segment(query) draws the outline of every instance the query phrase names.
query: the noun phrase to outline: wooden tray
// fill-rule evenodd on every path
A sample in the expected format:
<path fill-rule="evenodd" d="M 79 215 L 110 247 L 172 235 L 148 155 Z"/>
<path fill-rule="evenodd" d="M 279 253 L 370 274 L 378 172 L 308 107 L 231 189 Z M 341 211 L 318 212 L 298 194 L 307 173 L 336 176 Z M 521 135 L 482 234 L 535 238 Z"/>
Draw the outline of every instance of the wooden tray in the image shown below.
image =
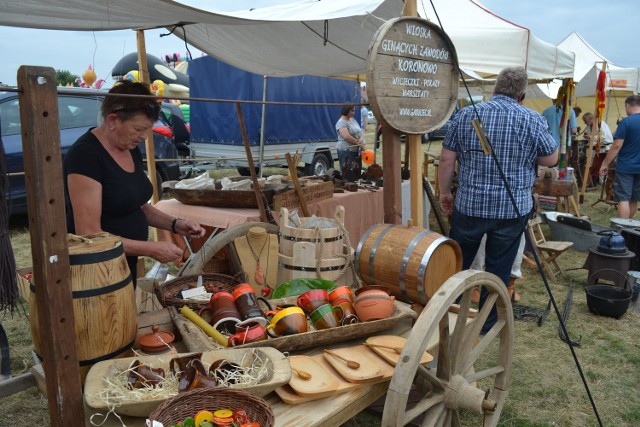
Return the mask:
<path fill-rule="evenodd" d="M 376 360 L 377 356 L 369 351 L 368 346 L 362 345 L 351 347 L 346 347 L 332 350 L 332 353 L 324 352 L 324 357 L 343 378 L 352 383 L 361 383 L 374 382 L 383 377 L 384 374 Z M 349 360 L 357 362 L 360 366 L 357 368 L 353 369 L 348 366 L 346 361 L 338 358 L 334 354 L 341 356 Z"/>
<path fill-rule="evenodd" d="M 376 355 L 367 348 L 362 348 L 362 352 L 370 354 L 371 357 L 383 374 L 378 378 L 366 383 L 353 383 L 346 380 L 336 371 L 322 354 L 318 354 L 310 357 L 329 372 L 332 378 L 336 380 L 338 384 L 336 390 L 329 394 L 321 394 L 305 396 L 301 396 L 294 391 L 289 384 L 278 387 L 275 391 L 278 396 L 286 403 L 290 405 L 295 405 L 327 397 L 332 398 L 337 394 L 348 392 L 368 384 L 372 384 L 389 381 L 393 374 L 394 368 Z M 291 379 L 297 374 L 293 373 Z"/>
<path fill-rule="evenodd" d="M 403 347 L 406 343 L 406 339 L 402 337 L 391 335 L 370 336 L 366 341 L 366 343 L 384 345 L 394 347 Z M 375 347 L 371 346 L 370 349 L 380 357 L 393 366 L 396 366 L 400 358 L 400 354 L 396 353 L 395 350 L 381 347 Z M 433 356 L 426 351 L 421 358 L 420 364 L 425 364 L 430 362 L 433 360 Z"/>
<path fill-rule="evenodd" d="M 108 404 L 99 396 L 105 387 L 103 378 L 112 376 L 127 369 L 134 360 L 138 359 L 143 364 L 158 368 L 162 368 L 169 373 L 169 361 L 173 358 L 183 356 L 187 354 L 167 354 L 159 356 L 146 356 L 115 359 L 99 362 L 92 366 L 87 376 L 84 391 L 84 399 L 87 406 L 99 412 L 105 413 L 109 411 Z M 272 376 L 255 385 L 237 385 L 232 388 L 241 389 L 260 397 L 265 395 L 290 381 L 291 373 L 289 360 L 278 350 L 266 347 L 259 349 L 255 349 L 256 355 L 263 360 L 268 360 L 272 366 Z M 145 417 L 152 413 L 165 399 L 156 399 L 152 400 L 134 400 L 123 402 L 118 402 L 115 412 L 119 414 L 140 417 Z M 240 364 L 248 351 L 235 349 L 204 351 L 201 359 L 208 365 L 217 360 L 224 359 Z M 245 358 L 245 365 L 251 363 L 250 358 Z"/>
<path fill-rule="evenodd" d="M 282 351 L 294 351 L 323 346 L 351 340 L 357 338 L 366 337 L 390 329 L 403 319 L 408 318 L 416 318 L 417 314 L 406 304 L 396 301 L 394 305 L 393 313 L 389 318 L 337 327 L 332 329 L 316 330 L 310 322 L 308 332 L 276 338 L 269 338 L 263 341 L 241 345 L 233 348 L 272 347 Z M 169 308 L 174 322 L 188 350 L 193 352 L 217 349 L 223 348 L 200 329 L 176 311 L 173 306 Z M 295 304 L 297 296 L 270 301 L 274 307 L 279 304 Z"/>
<path fill-rule="evenodd" d="M 179 201 L 184 204 L 212 207 L 233 208 L 257 208 L 257 202 L 254 190 L 247 191 L 245 190 L 207 190 L 175 189 L 176 181 L 168 181 L 162 184 L 163 190 Z M 265 197 L 268 204 L 272 204 L 274 195 L 287 190 L 289 186 L 282 184 L 267 184 L 261 192 Z"/>
<path fill-rule="evenodd" d="M 289 360 L 292 367 L 310 374 L 311 379 L 302 379 L 294 371 L 288 384 L 297 394 L 307 397 L 317 397 L 318 395 L 327 396 L 333 394 L 338 387 L 339 384 L 335 377 L 331 375 L 329 371 L 315 359 L 309 356 L 290 356 Z"/>

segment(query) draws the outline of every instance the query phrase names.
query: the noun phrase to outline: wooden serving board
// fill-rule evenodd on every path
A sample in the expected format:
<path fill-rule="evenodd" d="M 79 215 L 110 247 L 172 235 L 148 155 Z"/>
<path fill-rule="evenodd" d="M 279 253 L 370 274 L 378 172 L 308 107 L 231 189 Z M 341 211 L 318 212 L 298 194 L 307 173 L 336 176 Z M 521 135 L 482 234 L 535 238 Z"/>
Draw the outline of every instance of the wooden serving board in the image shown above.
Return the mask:
<path fill-rule="evenodd" d="M 295 405 L 321 399 L 326 397 L 333 398 L 337 394 L 348 392 L 366 385 L 389 381 L 393 374 L 394 368 L 379 357 L 373 357 L 373 359 L 382 373 L 381 377 L 371 382 L 363 383 L 352 383 L 346 380 L 336 371 L 322 354 L 311 356 L 319 365 L 323 366 L 326 370 L 338 383 L 336 390 L 325 395 L 320 394 L 311 396 L 302 396 L 296 393 L 288 384 L 277 388 L 275 391 L 282 401 L 290 405 Z M 296 374 L 292 372 L 292 378 Z"/>
<path fill-rule="evenodd" d="M 406 343 L 406 339 L 402 337 L 391 335 L 370 336 L 366 341 L 367 343 L 384 345 L 394 347 L 403 347 Z M 400 359 L 401 355 L 395 352 L 395 350 L 381 347 L 366 346 L 372 351 L 387 362 L 394 366 L 396 366 Z M 420 364 L 425 364 L 430 362 L 433 360 L 433 356 L 425 351 L 421 359 Z"/>
<path fill-rule="evenodd" d="M 327 369 L 320 364 L 313 358 L 309 356 L 291 356 L 289 360 L 292 367 L 310 374 L 312 378 L 304 380 L 294 371 L 288 384 L 294 392 L 302 396 L 306 396 L 310 397 L 320 395 L 326 396 L 332 394 L 338 388 L 338 381 L 331 375 Z"/>
<path fill-rule="evenodd" d="M 348 366 L 346 361 L 339 358 L 330 353 L 324 352 L 324 357 L 338 373 L 348 381 L 354 383 L 361 383 L 372 382 L 382 378 L 383 373 L 376 360 L 377 357 L 364 345 L 359 345 L 352 347 L 347 347 L 333 350 L 333 353 L 358 363 L 360 366 L 354 369 Z"/>
<path fill-rule="evenodd" d="M 121 358 L 99 362 L 92 366 L 87 376 L 84 389 L 84 399 L 86 406 L 97 412 L 107 413 L 110 409 L 106 402 L 99 396 L 105 387 L 103 378 L 112 376 L 127 369 L 134 360 L 138 359 L 143 364 L 156 368 L 162 368 L 169 373 L 169 363 L 172 358 L 184 356 L 187 354 L 167 354 L 159 356 L 148 356 Z M 234 385 L 233 388 L 238 388 L 258 396 L 264 396 L 278 387 L 288 383 L 291 377 L 291 371 L 288 359 L 280 352 L 272 348 L 266 348 L 255 349 L 257 357 L 263 360 L 269 360 L 272 365 L 272 375 L 255 385 Z M 140 417 L 147 417 L 164 399 L 159 398 L 146 400 L 133 400 L 120 403 L 114 411 L 119 414 Z M 218 359 L 225 359 L 238 364 L 250 365 L 252 358 L 248 350 L 226 349 L 203 352 L 201 359 L 207 366 Z"/>

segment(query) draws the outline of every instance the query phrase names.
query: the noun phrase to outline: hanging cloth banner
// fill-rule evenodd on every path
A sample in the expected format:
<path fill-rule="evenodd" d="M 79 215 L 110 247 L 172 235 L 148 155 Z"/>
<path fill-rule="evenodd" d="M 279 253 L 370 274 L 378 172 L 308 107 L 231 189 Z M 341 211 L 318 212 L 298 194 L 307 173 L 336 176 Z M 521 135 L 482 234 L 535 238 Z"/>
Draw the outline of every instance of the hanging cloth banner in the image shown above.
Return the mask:
<path fill-rule="evenodd" d="M 556 101 L 556 106 L 557 110 L 562 109 L 562 116 L 559 127 L 560 141 L 560 154 L 558 180 L 565 180 L 567 175 L 567 148 L 570 132 L 571 102 L 574 90 L 574 86 L 573 79 L 564 79 L 563 84 L 558 93 Z"/>
<path fill-rule="evenodd" d="M 597 137 L 595 132 L 591 132 L 596 142 L 595 152 L 600 153 L 601 137 L 601 125 L 604 115 L 606 103 L 606 95 L 605 91 L 606 79 L 606 62 L 602 69 L 599 73 L 596 86 L 596 94 L 595 117 L 594 126 L 597 126 Z"/>

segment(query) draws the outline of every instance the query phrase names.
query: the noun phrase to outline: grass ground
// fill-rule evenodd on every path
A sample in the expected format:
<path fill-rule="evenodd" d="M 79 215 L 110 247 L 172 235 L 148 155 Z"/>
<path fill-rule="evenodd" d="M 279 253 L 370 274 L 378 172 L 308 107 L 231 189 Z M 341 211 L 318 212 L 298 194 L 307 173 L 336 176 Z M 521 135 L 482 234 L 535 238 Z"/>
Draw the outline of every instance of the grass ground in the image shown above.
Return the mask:
<path fill-rule="evenodd" d="M 587 310 L 584 288 L 588 271 L 581 268 L 586 258 L 586 253 L 569 250 L 560 259 L 565 273 L 549 281 L 549 288 L 561 312 L 570 289 L 574 289 L 573 302 L 567 324 L 570 337 L 581 344 L 575 350 L 603 425 L 608 426 L 640 426 L 640 395 L 637 391 L 640 380 L 640 315 L 628 313 L 619 319 L 595 316 Z M 558 320 L 552 310 L 542 325 L 526 321 L 516 321 L 513 354 L 513 376 L 499 425 L 520 427 L 537 426 L 560 426 L 573 427 L 598 426 L 597 420 L 568 347 L 558 336 Z M 0 427 L 19 425 L 49 425 L 46 399 L 34 387 L 26 391 L 2 399 L 0 403 Z M 9 337 L 12 374 L 17 375 L 27 371 L 33 364 L 30 353 L 32 347 L 27 317 L 20 311 L 12 315 L 5 313 L 0 320 Z M 550 298 L 542 279 L 536 270 L 523 263 L 524 279 L 517 281 L 517 289 L 522 295 L 521 304 L 544 311 Z M 12 244 L 18 268 L 31 265 L 30 238 L 25 218 L 14 218 L 10 225 Z M 615 216 L 615 211 L 607 211 L 607 206 L 601 203 L 592 206 L 600 192 L 588 192 L 580 209 L 595 223 L 608 226 L 610 218 Z M 371 427 L 380 425 L 380 418 L 365 411 L 347 423 L 347 427 Z M 423 151 L 440 152 L 440 140 L 422 145 Z M 476 417 L 464 417 L 463 424 L 469 426 L 481 425 Z M 372 148 L 372 125 L 367 136 Z M 439 230 L 432 220 L 431 229 Z"/>

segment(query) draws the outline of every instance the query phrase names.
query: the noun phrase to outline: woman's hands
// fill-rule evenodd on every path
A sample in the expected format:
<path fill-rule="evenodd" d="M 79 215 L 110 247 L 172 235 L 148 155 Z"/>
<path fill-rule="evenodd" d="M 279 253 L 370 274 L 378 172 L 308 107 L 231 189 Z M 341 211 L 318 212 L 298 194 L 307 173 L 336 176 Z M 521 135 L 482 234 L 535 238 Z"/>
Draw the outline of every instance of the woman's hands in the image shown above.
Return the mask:
<path fill-rule="evenodd" d="M 149 255 L 156 260 L 162 263 L 172 262 L 179 259 L 183 256 L 183 250 L 173 243 L 166 241 L 159 241 L 153 243 Z"/>
<path fill-rule="evenodd" d="M 199 238 L 203 237 L 205 233 L 205 229 L 199 224 L 193 221 L 178 218 L 175 224 L 175 230 L 181 235 L 187 236 L 191 238 Z"/>

